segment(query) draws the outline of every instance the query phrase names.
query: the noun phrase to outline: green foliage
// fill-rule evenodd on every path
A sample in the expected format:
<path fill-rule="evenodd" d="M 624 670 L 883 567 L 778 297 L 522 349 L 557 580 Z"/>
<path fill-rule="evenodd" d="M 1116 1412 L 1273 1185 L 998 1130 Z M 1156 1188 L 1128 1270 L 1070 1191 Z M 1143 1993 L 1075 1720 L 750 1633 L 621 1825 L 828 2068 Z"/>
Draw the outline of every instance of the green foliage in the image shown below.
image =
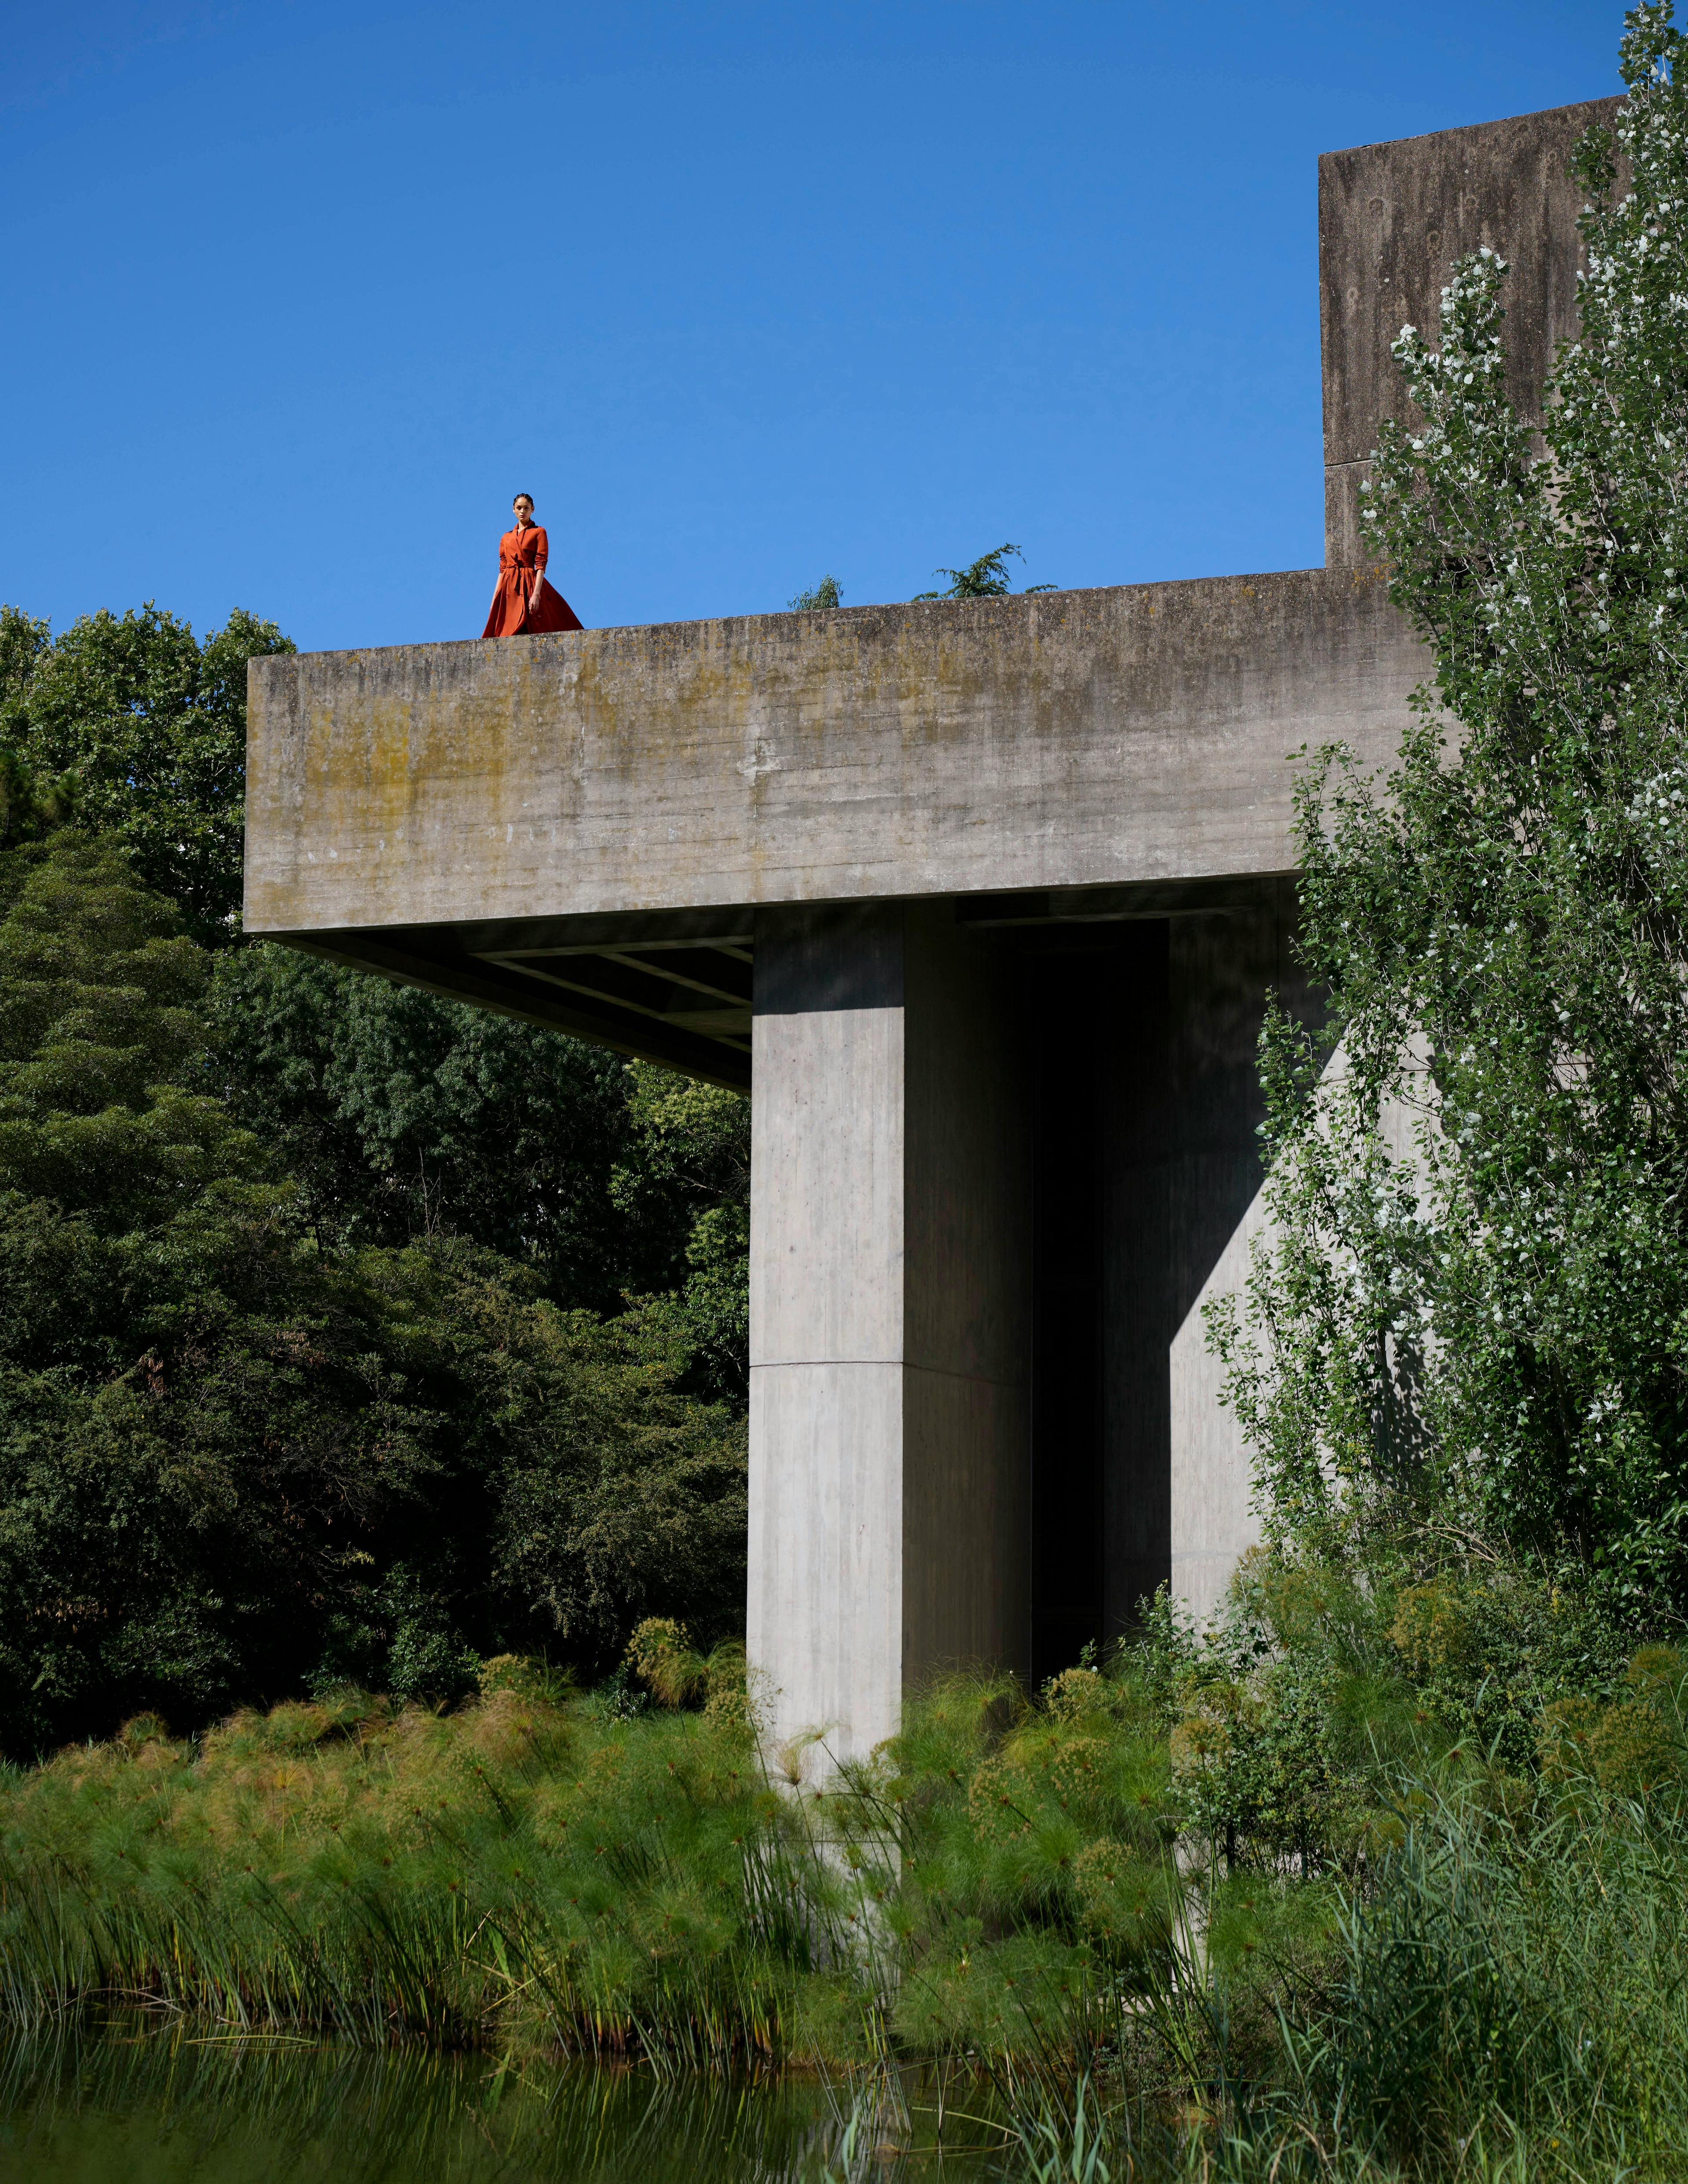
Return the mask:
<path fill-rule="evenodd" d="M 641 2051 L 692 2060 L 866 2050 L 891 2009 L 898 2036 L 916 2050 L 965 2040 L 1009 2053 L 1032 2025 L 1060 2034 L 1065 2002 L 1114 1964 L 1139 1984 L 1165 1943 L 1178 1887 L 1159 1814 L 1166 1780 L 1129 1691 L 1113 1684 L 1089 1713 L 1058 1719 L 1006 1706 L 1007 1687 L 952 1683 L 915 1710 L 902 1742 L 834 1798 L 771 1789 L 742 1708 L 682 1706 L 716 1676 L 672 1620 L 646 1624 L 632 1650 L 670 1702 L 632 1718 L 560 1695 L 538 1664 L 508 1659 L 486 1675 L 486 1691 L 448 1716 L 340 1686 L 316 1702 L 238 1713 L 194 1746 L 175 1743 L 155 1717 L 132 1722 L 113 1744 L 74 1748 L 0 1791 L 0 2009 L 31 2016 L 109 1986 L 253 2023 L 431 2040 L 520 2039 L 600 2053 Z M 909 1953 L 894 1997 L 884 1950 L 894 1930 Z"/>
<path fill-rule="evenodd" d="M 1679 1624 L 1688 1598 L 1684 1329 L 1688 1328 L 1688 1112 L 1682 1093 L 1688 861 L 1680 730 L 1688 681 L 1679 475 L 1688 437 L 1688 329 L 1676 267 L 1688 245 L 1688 90 L 1668 6 L 1628 15 L 1616 142 L 1595 131 L 1578 153 L 1590 262 L 1579 330 L 1527 416 L 1507 401 L 1502 263 L 1486 250 L 1453 268 L 1436 352 L 1411 327 L 1396 343 L 1414 421 L 1384 430 L 1367 515 L 1392 595 L 1433 648 L 1436 674 L 1388 781 L 1364 782 L 1343 751 L 1318 753 L 1299 792 L 1306 961 L 1331 1004 L 1318 1037 L 1277 1016 L 1263 1043 L 1273 1235 L 1256 1251 L 1245 1308 L 1212 1315 L 1242 1428 L 1257 1451 L 1268 1541 L 1212 1635 L 1168 1632 L 1163 1647 L 1182 1712 L 1172 1741 L 1184 1825 L 1213 1860 L 1213 1958 L 1234 1963 L 1244 1890 L 1323 1869 L 1342 1949 L 1286 2032 L 1276 2118 L 1234 2109 L 1236 2172 L 1452 2175 L 1503 2160 L 1518 2175 L 1677 2174 L 1687 2094 L 1673 2026 L 1688 1942 L 1679 1917 L 1688 1783 L 1680 1654 L 1636 1639 Z M 1633 192 L 1616 195 L 1613 150 L 1629 162 Z"/>
<path fill-rule="evenodd" d="M 103 1747 L 75 1749 L 25 1780 L 6 1797 L 0 1830 L 6 1903 L 0 1910 L 0 2003 L 14 2015 L 50 2009 L 75 1994 L 114 1987 L 261 2027 L 298 2026 L 448 2046 L 492 2036 L 609 2055 L 638 2049 L 692 2061 L 781 2054 L 799 2027 L 793 1997 L 811 1943 L 776 1892 L 802 1839 L 788 1809 L 760 1780 L 744 1727 L 673 1713 L 618 1724 L 505 1685 L 449 1717 L 343 1691 L 329 1702 L 236 1715 L 193 1750 L 151 1729 Z"/>
<path fill-rule="evenodd" d="M 744 1427 L 720 1407 L 702 1405 L 678 1392 L 688 1355 L 638 1311 L 604 1323 L 582 1314 L 560 1315 L 542 1300 L 522 1306 L 517 1329 L 506 1284 L 482 1291 L 475 1368 L 495 1409 L 499 1451 L 492 1580 L 499 1593 L 524 1609 L 527 1629 L 587 1667 L 608 1664 L 632 1625 L 650 1613 L 682 1614 L 710 1642 L 743 1628 L 747 1515 Z"/>
<path fill-rule="evenodd" d="M 231 1110 L 271 1146 L 304 1190 L 313 1223 L 326 1241 L 394 1244 L 449 1232 L 532 1266 L 557 1302 L 613 1310 L 623 1288 L 655 1284 L 677 1254 L 674 1241 L 660 1234 L 641 1263 L 611 1194 L 612 1173 L 630 1146 L 627 1071 L 620 1059 L 575 1040 L 266 944 L 230 951 L 217 963 L 212 994 L 216 1033 L 214 1081 Z"/>
<path fill-rule="evenodd" d="M 237 914 L 240 900 L 247 665 L 249 658 L 294 649 L 274 626 L 237 610 L 200 643 L 187 625 L 149 604 L 120 617 L 104 611 L 81 619 L 53 641 L 44 625 L 11 608 L 0 609 L 0 746 L 11 752 L 50 810 L 70 810 L 91 830 L 114 833 L 133 850 L 142 878 L 177 904 L 192 933 L 205 940 L 223 936 Z"/>
<path fill-rule="evenodd" d="M 16 750 L 0 749 L 0 1746 L 23 1752 L 148 1706 L 193 1723 L 243 1697 L 364 1678 L 405 1697 L 454 1696 L 472 1687 L 482 1652 L 557 1646 L 588 1669 L 612 1661 L 641 1615 L 684 1613 L 712 1642 L 738 1626 L 745 1520 L 742 1424 L 703 1396 L 743 1401 L 747 1103 L 629 1067 L 579 1044 L 268 948 L 220 948 L 237 887 L 245 658 L 283 641 L 242 616 L 205 641 L 154 610 L 82 621 L 60 638 L 9 609 L 0 618 L 0 705 Z M 70 831 L 69 816 L 116 823 L 105 833 Z M 177 889 L 187 916 L 144 883 Z"/>
<path fill-rule="evenodd" d="M 205 951 L 181 933 L 172 906 L 136 884 L 130 861 L 113 844 L 62 833 L 43 849 L 10 853 L 0 887 L 0 1190 L 78 1212 L 106 1234 L 152 1225 L 192 1204 L 214 1180 L 256 1173 L 256 1150 L 215 1103 L 184 1088 L 205 1042 L 201 1003 L 210 969 Z"/>
<path fill-rule="evenodd" d="M 788 601 L 788 608 L 794 611 L 833 610 L 843 604 L 840 586 L 837 578 L 827 573 L 813 589 L 800 591 Z"/>
<path fill-rule="evenodd" d="M 647 1618 L 635 1627 L 626 1650 L 625 1663 L 660 1704 L 669 1707 L 702 1705 L 710 1716 L 749 1726 L 750 1718 L 744 1646 L 735 1640 L 722 1641 L 706 1655 L 694 1646 L 684 1624 L 671 1617 Z"/>
<path fill-rule="evenodd" d="M 1245 1557 L 1216 1627 L 1199 1634 L 1178 1620 L 1163 1596 L 1139 1652 L 1152 1663 L 1171 1728 L 1170 1751 L 1179 1819 L 1233 1877 L 1294 1870 L 1360 1875 L 1381 1840 L 1393 1840 L 1394 1783 L 1418 1769 L 1466 1763 L 1474 1754 L 1518 1785 L 1535 1776 L 1547 1724 L 1561 1717 L 1596 1719 L 1630 1696 L 1621 1636 L 1596 1601 L 1496 1563 L 1408 1583 L 1375 1564 L 1361 1580 L 1351 1566 L 1292 1561 L 1282 1548 Z"/>
<path fill-rule="evenodd" d="M 50 624 L 43 619 L 31 616 L 15 606 L 0 605 L 0 705 L 10 708 L 20 702 L 41 660 L 51 646 Z"/>
<path fill-rule="evenodd" d="M 562 1306 L 613 1312 L 628 1295 L 664 1299 L 647 1313 L 665 1319 L 665 1340 L 689 1348 L 688 1384 L 743 1407 L 747 1369 L 749 1104 L 744 1098 L 554 1034 L 271 945 L 227 951 L 216 962 L 210 995 L 215 1050 L 207 1072 L 231 1112 L 270 1147 L 300 1186 L 312 1228 L 326 1245 L 391 1245 L 455 1234 L 533 1269 L 548 1296 Z"/>
<path fill-rule="evenodd" d="M 1299 797 L 1307 964 L 1331 995 L 1329 1027 L 1315 1039 L 1279 1017 L 1265 1045 L 1276 1244 L 1257 1254 L 1246 1316 L 1217 1319 L 1241 1424 L 1259 1451 L 1273 1535 L 1317 1556 L 1401 1558 L 1421 1577 L 1496 1552 L 1596 1592 L 1622 1621 L 1688 1605 L 1688 785 L 1680 731 L 1688 694 L 1688 549 L 1679 479 L 1688 436 L 1688 331 L 1676 270 L 1688 249 L 1688 89 L 1668 7 L 1639 8 L 1627 18 L 1617 144 L 1634 174 L 1630 194 L 1615 195 L 1612 143 L 1596 130 L 1579 153 L 1589 261 L 1579 339 L 1564 348 L 1533 420 L 1507 400 L 1501 260 L 1485 250 L 1457 265 L 1443 299 L 1440 351 L 1407 328 L 1396 350 L 1418 421 L 1384 430 L 1367 515 L 1394 599 L 1433 647 L 1436 674 L 1387 783 L 1364 783 L 1340 750 L 1318 755 Z"/>
<path fill-rule="evenodd" d="M 1021 2131 L 1039 2174 L 1072 2176 L 1084 2150 L 1099 2173 L 1262 2184 L 1342 2178 L 1361 2184 L 1485 2177 L 1581 2179 L 1621 2176 L 1681 2178 L 1688 2086 L 1679 2017 L 1688 1936 L 1683 1909 L 1688 1842 L 1680 1825 L 1622 1805 L 1541 1802 L 1502 1815 L 1479 1786 L 1418 1783 L 1395 1847 L 1379 1857 L 1367 1893 L 1339 1914 L 1320 1958 L 1267 1975 L 1282 2013 L 1268 2047 L 1240 2040 L 1241 1991 L 1196 1966 L 1180 1997 L 1152 2014 L 1157 2041 L 1138 2053 L 1138 2069 L 1040 2072 L 1020 2098 Z M 1144 2095 L 1141 2065 L 1169 2070 L 1185 2102 L 1180 2126 Z"/>
<path fill-rule="evenodd" d="M 1007 595 L 1011 588 L 1005 563 L 1008 555 L 1020 556 L 1022 549 L 1016 544 L 1005 544 L 983 554 L 963 569 L 940 568 L 934 571 L 952 580 L 943 591 L 929 591 L 915 595 L 917 600 L 978 599 Z M 1056 589 L 1052 583 L 1024 588 L 1032 593 Z"/>
<path fill-rule="evenodd" d="M 1461 1794 L 1426 1794 L 1370 1899 L 1349 1916 L 1341 1977 L 1306 2059 L 1307 2094 L 1340 2131 L 1440 2174 L 1451 2173 L 1474 2134 L 1531 2148 L 1518 2173 L 1588 2175 L 1631 2164 L 1639 2174 L 1679 2175 L 1688 2087 L 1676 2026 L 1688 1935 L 1682 1916 L 1688 1843 L 1680 1830 L 1608 1803 L 1595 1813 L 1545 1803 L 1498 1828 L 1484 1800 Z"/>
<path fill-rule="evenodd" d="M 626 1652 L 627 1663 L 649 1687 L 661 1705 L 682 1708 L 698 1697 L 707 1686 L 707 1665 L 694 1647 L 683 1624 L 671 1618 L 647 1618 L 636 1626 L 630 1637 Z"/>
<path fill-rule="evenodd" d="M 685 1273 L 677 1290 L 653 1310 L 666 1318 L 692 1354 L 694 1375 L 703 1390 L 741 1409 L 748 1403 L 750 1102 L 744 1095 L 681 1076 L 653 1063 L 631 1063 L 630 1144 L 610 1184 L 613 1201 L 633 1232 L 651 1236 L 673 1234 L 676 1214 L 690 1217 L 683 1247 Z"/>
<path fill-rule="evenodd" d="M 404 1694 L 452 1694 L 472 1682 L 476 1653 L 556 1644 L 588 1664 L 612 1658 L 640 1615 L 684 1613 L 713 1636 L 737 1627 L 744 1524 L 743 1434 L 728 1415 L 680 1392 L 690 1353 L 650 1311 L 608 1321 L 558 1309 L 523 1268 L 451 1234 L 325 1251 L 274 1151 L 207 1091 L 214 957 L 137 879 L 122 847 L 68 831 L 0 855 L 0 1744 L 14 1753 L 92 1732 L 142 1705 L 200 1721 L 242 1696 L 362 1675 Z"/>
<path fill-rule="evenodd" d="M 632 1648 L 671 1701 L 634 1713 L 574 1696 L 537 1660 L 486 1663 L 479 1694 L 448 1714 L 342 1686 L 317 1702 L 238 1713 L 194 1744 L 175 1742 L 156 1716 L 0 1783 L 0 2013 L 42 2022 L 113 1990 L 252 2030 L 328 2031 L 365 2040 L 649 2058 L 666 2064 L 950 2057 L 990 2072 L 1039 2173 L 1226 2178 L 1465 2176 L 1473 2145 L 1505 2148 L 1519 2176 L 1680 2175 L 1688 2089 L 1679 2011 L 1688 1953 L 1688 1766 L 1680 1654 L 1644 1652 L 1588 1736 L 1563 1715 L 1542 1724 L 1548 1764 L 1533 1784 L 1471 1757 L 1373 1780 L 1388 1797 L 1351 1883 L 1307 1879 L 1294 1860 L 1225 1876 L 1206 1852 L 1167 1749 L 1167 1694 L 1191 1665 L 1169 1633 L 1096 1671 L 1070 1672 L 1038 1707 L 1006 1683 L 953 1679 L 914 1704 L 895 1742 L 820 1792 L 768 1786 L 744 1714 L 694 1709 L 699 1658 L 672 1618 L 647 1624 Z M 950 2080 L 950 2103 L 976 2116 L 992 2096 Z M 1341 1613 L 1324 1598 L 1285 1604 L 1284 1618 Z M 1435 1611 L 1407 1618 L 1416 1632 L 1447 1629 Z"/>

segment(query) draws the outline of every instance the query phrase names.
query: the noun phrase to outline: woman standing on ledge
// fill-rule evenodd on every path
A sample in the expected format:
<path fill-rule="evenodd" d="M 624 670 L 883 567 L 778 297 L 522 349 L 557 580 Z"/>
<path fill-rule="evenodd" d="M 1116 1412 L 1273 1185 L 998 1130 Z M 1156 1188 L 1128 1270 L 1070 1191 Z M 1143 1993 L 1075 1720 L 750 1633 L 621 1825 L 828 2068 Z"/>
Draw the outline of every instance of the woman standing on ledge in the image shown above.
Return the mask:
<path fill-rule="evenodd" d="M 544 572 L 548 557 L 547 533 L 533 521 L 532 496 L 519 493 L 513 502 L 515 526 L 500 538 L 499 579 L 482 638 L 579 630 L 584 627 L 562 596 L 545 581 Z"/>

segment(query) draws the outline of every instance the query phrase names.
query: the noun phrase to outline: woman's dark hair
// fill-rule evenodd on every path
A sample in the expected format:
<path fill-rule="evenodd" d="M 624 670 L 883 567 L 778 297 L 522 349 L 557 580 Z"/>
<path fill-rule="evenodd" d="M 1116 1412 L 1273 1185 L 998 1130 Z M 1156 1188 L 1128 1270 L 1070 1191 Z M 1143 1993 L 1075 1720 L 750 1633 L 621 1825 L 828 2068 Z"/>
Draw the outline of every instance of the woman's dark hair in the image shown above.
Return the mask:
<path fill-rule="evenodd" d="M 533 505 L 533 496 L 530 493 L 524 492 L 519 492 L 513 496 L 512 505 L 518 500 L 526 499 L 530 505 Z"/>

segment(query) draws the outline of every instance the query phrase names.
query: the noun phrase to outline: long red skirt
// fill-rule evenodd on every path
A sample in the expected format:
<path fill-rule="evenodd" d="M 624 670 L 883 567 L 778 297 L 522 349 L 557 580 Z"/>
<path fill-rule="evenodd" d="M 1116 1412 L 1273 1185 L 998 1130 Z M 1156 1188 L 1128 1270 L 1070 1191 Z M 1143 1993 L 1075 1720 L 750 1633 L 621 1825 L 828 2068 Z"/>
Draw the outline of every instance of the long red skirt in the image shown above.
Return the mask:
<path fill-rule="evenodd" d="M 584 627 L 564 597 L 541 576 L 537 597 L 530 599 L 528 586 L 530 572 L 517 567 L 502 570 L 482 638 L 577 631 Z"/>

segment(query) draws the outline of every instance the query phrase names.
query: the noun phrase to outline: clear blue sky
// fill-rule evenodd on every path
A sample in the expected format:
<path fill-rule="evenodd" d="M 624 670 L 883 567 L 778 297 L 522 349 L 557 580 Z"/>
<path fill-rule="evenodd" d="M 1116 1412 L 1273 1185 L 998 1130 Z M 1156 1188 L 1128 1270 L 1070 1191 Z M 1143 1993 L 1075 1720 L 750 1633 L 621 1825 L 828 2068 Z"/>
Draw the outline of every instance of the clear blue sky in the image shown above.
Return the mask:
<path fill-rule="evenodd" d="M 5 270 L 0 370 L 0 597 L 53 620 L 153 598 L 206 628 L 242 604 L 313 649 L 478 635 L 512 492 L 534 493 L 560 584 L 590 626 L 773 609 L 831 570 L 850 604 L 908 597 L 947 564 L 1012 538 L 1027 549 L 1022 581 L 1087 584 L 1312 565 L 1322 560 L 1314 173 L 1318 151 L 1480 120 L 1613 91 L 1621 8 L 1603 0 L 851 0 L 851 4 L 371 5 L 371 0 L 255 0 L 64 8 L 0 1 L 0 182 Z"/>

